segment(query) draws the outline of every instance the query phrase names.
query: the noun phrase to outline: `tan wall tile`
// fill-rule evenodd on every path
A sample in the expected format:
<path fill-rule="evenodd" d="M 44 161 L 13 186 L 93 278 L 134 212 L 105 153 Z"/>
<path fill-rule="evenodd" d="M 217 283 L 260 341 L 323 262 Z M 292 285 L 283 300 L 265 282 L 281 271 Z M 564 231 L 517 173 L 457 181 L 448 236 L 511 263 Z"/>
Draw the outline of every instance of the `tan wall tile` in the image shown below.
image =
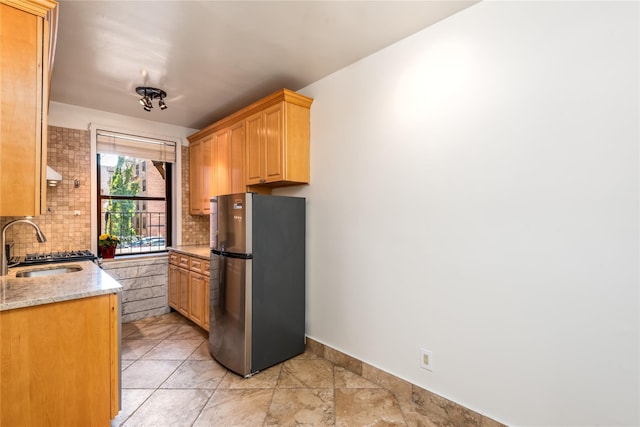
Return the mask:
<path fill-rule="evenodd" d="M 182 146 L 182 199 L 181 203 L 182 217 L 182 244 L 186 245 L 209 244 L 209 216 L 193 215 L 189 214 L 189 148 Z"/>
<path fill-rule="evenodd" d="M 33 228 L 27 225 L 17 225 L 7 230 L 7 241 L 15 244 L 11 250 L 12 255 L 23 256 L 27 253 L 89 249 L 91 244 L 90 225 L 91 206 L 90 201 L 90 132 L 51 126 L 48 129 L 48 154 L 47 163 L 62 175 L 62 180 L 57 187 L 47 187 L 47 213 L 32 219 L 39 226 L 47 238 L 47 242 L 41 244 L 37 242 Z M 1 217 L 0 227 L 11 221 L 23 217 Z M 78 188 L 73 187 L 75 178 L 81 183 Z M 80 215 L 74 215 L 74 211 L 80 211 Z"/>

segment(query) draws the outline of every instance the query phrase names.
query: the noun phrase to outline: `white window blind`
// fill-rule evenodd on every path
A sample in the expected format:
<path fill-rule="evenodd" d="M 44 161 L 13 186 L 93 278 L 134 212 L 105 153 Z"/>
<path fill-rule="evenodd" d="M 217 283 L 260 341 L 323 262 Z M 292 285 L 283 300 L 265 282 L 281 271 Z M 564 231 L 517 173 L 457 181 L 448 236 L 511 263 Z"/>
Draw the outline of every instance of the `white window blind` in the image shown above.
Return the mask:
<path fill-rule="evenodd" d="M 172 141 L 144 137 L 116 132 L 96 129 L 96 138 L 97 152 L 103 154 L 111 154 L 146 159 L 171 163 L 175 163 L 176 159 L 176 143 Z"/>

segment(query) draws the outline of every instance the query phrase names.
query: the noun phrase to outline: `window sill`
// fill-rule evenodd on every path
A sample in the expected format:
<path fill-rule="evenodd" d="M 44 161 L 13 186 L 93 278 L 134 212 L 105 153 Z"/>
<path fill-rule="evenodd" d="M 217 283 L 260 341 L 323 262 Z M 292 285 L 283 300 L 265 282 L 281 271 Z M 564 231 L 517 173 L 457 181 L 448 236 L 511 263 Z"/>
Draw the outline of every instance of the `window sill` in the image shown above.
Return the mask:
<path fill-rule="evenodd" d="M 168 259 L 168 252 L 164 251 L 165 252 L 158 252 L 139 254 L 132 254 L 118 255 L 114 258 L 106 259 L 98 258 L 98 263 L 100 266 L 114 263 L 118 263 L 122 262 L 125 263 L 134 262 L 138 263 L 142 261 L 152 260 L 159 259 Z"/>

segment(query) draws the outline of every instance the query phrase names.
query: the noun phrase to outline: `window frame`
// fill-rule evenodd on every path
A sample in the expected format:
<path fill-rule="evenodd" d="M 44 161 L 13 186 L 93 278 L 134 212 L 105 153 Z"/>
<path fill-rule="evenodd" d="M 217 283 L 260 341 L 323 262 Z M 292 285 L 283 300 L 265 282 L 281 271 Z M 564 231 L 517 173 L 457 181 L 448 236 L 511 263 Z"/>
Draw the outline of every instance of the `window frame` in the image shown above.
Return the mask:
<path fill-rule="evenodd" d="M 101 172 L 100 157 L 102 153 L 96 153 L 96 202 L 95 207 L 97 222 L 97 233 L 95 238 L 97 242 L 98 235 L 102 234 L 100 217 L 101 215 L 101 207 L 104 200 L 130 200 L 145 206 L 148 201 L 164 201 L 166 205 L 165 214 L 166 221 L 165 222 L 165 248 L 163 249 L 131 253 L 116 253 L 116 257 L 125 257 L 134 255 L 166 253 L 172 244 L 173 228 L 173 178 L 173 172 L 174 164 L 170 162 L 163 162 L 165 166 L 165 197 L 139 196 L 119 196 L 103 195 L 100 190 L 101 176 Z M 146 216 L 142 216 L 141 227 L 145 229 L 142 225 L 147 223 Z"/>
<path fill-rule="evenodd" d="M 151 138 L 173 142 L 175 146 L 175 159 L 173 163 L 171 181 L 172 202 L 171 211 L 171 229 L 167 233 L 173 245 L 181 245 L 182 237 L 182 222 L 184 214 L 182 210 L 183 178 L 183 169 L 182 165 L 183 151 L 187 147 L 186 139 L 195 130 L 156 123 L 150 126 L 145 122 L 133 120 L 119 125 L 100 120 L 92 121 L 92 117 L 87 117 L 87 121 L 82 124 L 81 128 L 88 128 L 90 141 L 90 154 L 91 164 L 89 185 L 91 189 L 90 194 L 90 229 L 91 233 L 90 248 L 93 253 L 98 254 L 98 239 L 93 237 L 99 235 L 97 195 L 99 188 L 97 178 L 97 161 L 98 133 L 102 131 L 121 133 L 140 136 L 144 138 Z M 166 253 L 159 253 L 155 256 L 166 256 Z"/>

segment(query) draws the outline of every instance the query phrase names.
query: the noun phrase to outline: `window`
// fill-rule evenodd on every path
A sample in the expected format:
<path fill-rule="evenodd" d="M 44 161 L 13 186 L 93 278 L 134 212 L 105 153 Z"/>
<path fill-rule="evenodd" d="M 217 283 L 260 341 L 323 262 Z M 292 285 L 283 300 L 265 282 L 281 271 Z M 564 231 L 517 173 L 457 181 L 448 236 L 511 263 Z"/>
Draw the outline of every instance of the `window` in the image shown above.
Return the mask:
<path fill-rule="evenodd" d="M 172 164 L 175 160 L 175 143 L 97 130 L 96 136 L 97 148 L 98 182 L 99 190 L 98 194 L 99 234 L 108 233 L 117 235 L 121 241 L 116 250 L 117 255 L 164 251 L 170 243 L 171 229 L 171 186 Z M 141 164 L 146 179 L 139 179 L 137 173 Z M 150 168 L 144 167 L 148 161 Z"/>

